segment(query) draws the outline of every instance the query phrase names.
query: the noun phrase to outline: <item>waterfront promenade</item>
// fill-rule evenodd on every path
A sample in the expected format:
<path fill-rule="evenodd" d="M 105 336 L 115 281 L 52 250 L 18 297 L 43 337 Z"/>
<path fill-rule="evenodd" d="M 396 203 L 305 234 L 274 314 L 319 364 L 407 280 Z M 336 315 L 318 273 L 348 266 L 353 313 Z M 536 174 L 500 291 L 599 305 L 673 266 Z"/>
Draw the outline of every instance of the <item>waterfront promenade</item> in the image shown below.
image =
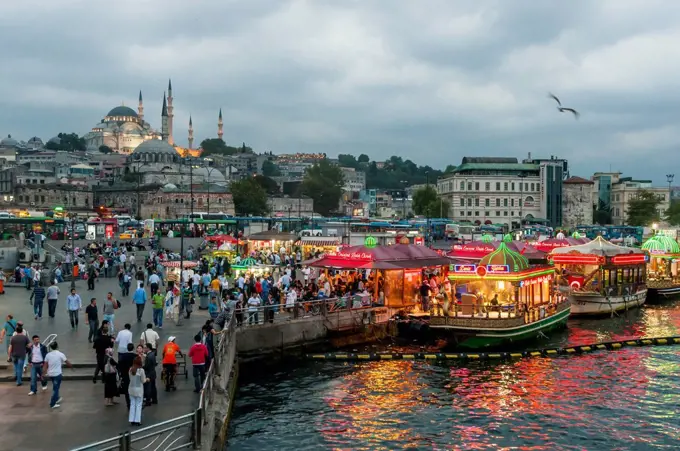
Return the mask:
<path fill-rule="evenodd" d="M 0 312 L 3 322 L 7 314 L 13 314 L 15 319 L 23 321 L 29 335 L 37 334 L 44 338 L 53 333 L 57 334 L 58 347 L 75 365 L 88 364 L 87 368 L 64 369 L 64 381 L 61 387 L 61 409 L 49 409 L 50 383 L 47 391 L 28 397 L 29 385 L 27 380 L 20 388 L 7 380 L 13 370 L 5 364 L 5 343 L 2 344 L 2 367 L 0 374 L 5 382 L 0 382 L 0 397 L 3 401 L 4 413 L 0 418 L 0 451 L 18 449 L 26 451 L 47 449 L 66 450 L 113 436 L 130 429 L 124 398 L 120 398 L 121 404 L 114 407 L 104 407 L 103 386 L 100 382 L 93 384 L 91 377 L 86 380 L 68 380 L 69 376 L 82 378 L 94 371 L 94 351 L 88 341 L 88 328 L 84 310 L 91 297 L 97 297 L 101 317 L 101 306 L 109 290 L 121 301 L 122 307 L 116 311 L 116 333 L 126 322 L 131 324 L 134 338 L 137 343 L 147 323 L 151 321 L 152 312 L 150 304 L 145 308 L 143 323 L 136 322 L 136 311 L 131 298 L 121 298 L 116 278 L 98 280 L 95 291 L 87 291 L 86 281 L 78 281 L 76 287 L 84 302 L 79 329 L 73 330 L 70 325 L 65 301 L 70 289 L 70 281 L 60 284 L 61 291 L 55 319 L 47 317 L 47 303 L 45 302 L 42 321 L 34 321 L 33 308 L 29 303 L 30 292 L 23 288 L 7 287 L 5 295 L 0 295 Z M 182 376 L 177 379 L 178 388 L 176 392 L 166 393 L 158 380 L 159 404 L 144 409 L 141 420 L 145 426 L 191 412 L 198 404 L 198 394 L 194 394 L 190 362 L 188 380 Z M 176 341 L 185 353 L 193 342 L 193 338 L 208 317 L 207 312 L 195 310 L 190 319 L 177 326 L 173 322 L 165 323 L 162 330 L 157 330 L 164 345 L 169 335 L 177 336 Z"/>

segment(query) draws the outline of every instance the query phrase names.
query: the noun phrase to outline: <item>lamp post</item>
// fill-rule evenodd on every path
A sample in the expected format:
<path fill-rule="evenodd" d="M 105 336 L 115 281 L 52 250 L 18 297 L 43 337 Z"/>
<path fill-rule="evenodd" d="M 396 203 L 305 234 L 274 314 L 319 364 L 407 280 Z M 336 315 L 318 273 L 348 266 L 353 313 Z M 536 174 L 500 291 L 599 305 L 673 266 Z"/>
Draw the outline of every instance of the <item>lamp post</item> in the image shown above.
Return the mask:
<path fill-rule="evenodd" d="M 75 220 L 77 216 L 72 211 L 69 215 L 71 228 L 71 253 L 72 257 L 71 259 L 72 263 L 71 274 L 71 290 L 76 289 L 74 270 L 76 262 L 75 259 Z"/>
<path fill-rule="evenodd" d="M 408 182 L 407 180 L 400 180 L 400 183 L 403 184 L 402 195 L 402 219 L 406 219 L 406 202 L 407 194 L 406 189 Z"/>
<path fill-rule="evenodd" d="M 429 201 L 426 207 L 426 232 L 425 241 L 427 244 L 430 231 L 430 215 L 429 208 L 430 204 Z M 429 171 L 425 171 L 426 179 L 426 192 L 429 192 Z"/>
<path fill-rule="evenodd" d="M 148 164 L 144 163 L 138 154 L 132 162 L 137 165 L 135 173 L 136 185 L 136 219 L 141 219 L 140 191 L 141 181 L 141 175 L 140 171 L 141 167 L 148 166 Z"/>
<path fill-rule="evenodd" d="M 519 208 L 520 218 L 519 222 L 520 230 L 522 229 L 523 225 L 523 189 L 524 183 L 523 181 L 527 174 L 521 173 L 517 176 L 520 180 L 520 193 Z"/>
<path fill-rule="evenodd" d="M 207 168 L 206 166 L 206 171 L 208 176 L 207 185 L 207 213 L 210 213 L 210 191 L 211 179 L 211 175 L 213 171 L 217 170 L 217 168 L 208 166 Z"/>
<path fill-rule="evenodd" d="M 672 195 L 672 190 L 671 186 L 674 179 L 674 174 L 667 174 L 666 176 L 668 185 L 669 187 L 669 208 L 671 207 Z"/>

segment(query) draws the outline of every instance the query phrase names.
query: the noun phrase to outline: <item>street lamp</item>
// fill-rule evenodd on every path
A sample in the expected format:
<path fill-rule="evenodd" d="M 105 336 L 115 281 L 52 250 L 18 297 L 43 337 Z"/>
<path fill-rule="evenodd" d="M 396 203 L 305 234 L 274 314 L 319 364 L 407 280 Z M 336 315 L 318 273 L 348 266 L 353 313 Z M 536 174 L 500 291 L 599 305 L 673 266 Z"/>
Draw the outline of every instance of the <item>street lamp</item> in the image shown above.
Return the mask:
<path fill-rule="evenodd" d="M 430 231 L 430 221 L 429 202 L 426 207 L 426 232 L 425 241 L 427 244 Z M 429 192 L 429 171 L 425 171 L 426 181 L 426 192 Z"/>
<path fill-rule="evenodd" d="M 520 190 L 519 211 L 520 217 L 519 226 L 520 230 L 522 229 L 523 225 L 523 206 L 524 202 L 523 197 L 523 187 L 524 183 L 523 181 L 524 179 L 527 175 L 523 173 L 519 173 L 518 177 L 520 181 Z"/>
<path fill-rule="evenodd" d="M 407 194 L 406 189 L 408 185 L 408 181 L 406 180 L 400 180 L 400 183 L 403 184 L 402 195 L 402 206 L 403 214 L 402 219 L 406 219 L 406 200 Z"/>
<path fill-rule="evenodd" d="M 666 176 L 668 185 L 669 187 L 669 209 L 671 205 L 672 195 L 672 190 L 671 186 L 674 179 L 674 174 L 667 174 Z"/>
<path fill-rule="evenodd" d="M 75 213 L 71 212 L 70 211 L 69 216 L 71 228 L 71 266 L 72 264 L 71 273 L 71 290 L 74 290 L 76 288 L 75 279 L 75 270 L 74 272 L 76 262 L 75 259 L 75 220 L 77 216 Z"/>
<path fill-rule="evenodd" d="M 136 219 L 141 219 L 140 191 L 141 179 L 141 175 L 140 171 L 141 167 L 148 166 L 148 164 L 144 162 L 138 154 L 133 161 L 137 166 L 135 173 L 136 183 Z"/>
<path fill-rule="evenodd" d="M 210 196 L 211 176 L 212 172 L 213 172 L 218 169 L 217 168 L 208 166 L 206 166 L 207 178 L 208 176 L 207 185 L 207 213 L 210 213 Z"/>

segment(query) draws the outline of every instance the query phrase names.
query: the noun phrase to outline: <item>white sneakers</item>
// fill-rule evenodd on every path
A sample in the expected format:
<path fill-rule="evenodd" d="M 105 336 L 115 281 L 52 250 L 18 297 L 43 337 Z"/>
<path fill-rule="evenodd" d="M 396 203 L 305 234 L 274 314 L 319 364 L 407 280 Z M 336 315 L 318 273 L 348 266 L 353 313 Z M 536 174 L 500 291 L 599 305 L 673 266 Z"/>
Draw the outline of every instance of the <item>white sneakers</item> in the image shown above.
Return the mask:
<path fill-rule="evenodd" d="M 35 395 L 35 392 L 31 391 L 27 394 L 30 396 Z"/>

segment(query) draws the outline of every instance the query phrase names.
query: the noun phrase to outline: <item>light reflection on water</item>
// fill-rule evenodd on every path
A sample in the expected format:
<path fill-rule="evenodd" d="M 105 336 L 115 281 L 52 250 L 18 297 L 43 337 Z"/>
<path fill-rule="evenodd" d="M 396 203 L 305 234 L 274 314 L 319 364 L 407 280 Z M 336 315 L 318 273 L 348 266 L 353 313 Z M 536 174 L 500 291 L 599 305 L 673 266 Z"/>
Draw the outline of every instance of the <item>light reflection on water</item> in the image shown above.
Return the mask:
<path fill-rule="evenodd" d="M 495 364 L 476 362 L 467 364 L 394 361 L 351 363 L 311 363 L 242 383 L 238 394 L 230 433 L 229 450 L 295 449 L 364 450 L 425 449 L 432 450 L 635 450 L 680 448 L 680 347 L 653 347 L 549 359 L 531 359 Z M 677 335 L 680 328 L 680 309 L 675 305 L 657 308 L 650 308 L 610 320 L 573 321 L 565 333 L 539 345 L 564 345 L 647 336 Z"/>

